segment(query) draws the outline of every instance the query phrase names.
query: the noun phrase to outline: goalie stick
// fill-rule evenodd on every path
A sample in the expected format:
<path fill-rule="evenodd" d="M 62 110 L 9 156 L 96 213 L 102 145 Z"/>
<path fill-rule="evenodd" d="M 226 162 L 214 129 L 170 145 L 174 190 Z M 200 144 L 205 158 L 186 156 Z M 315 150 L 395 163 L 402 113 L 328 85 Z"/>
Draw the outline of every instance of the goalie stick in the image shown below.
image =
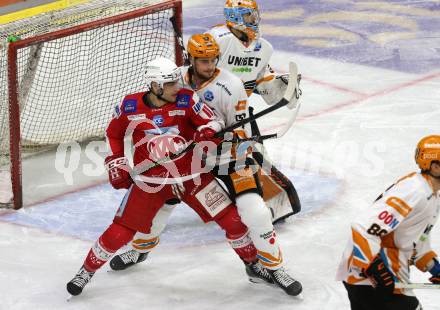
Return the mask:
<path fill-rule="evenodd" d="M 279 201 L 276 202 L 275 206 L 269 207 L 271 211 L 274 224 L 283 220 L 301 211 L 301 203 L 295 187 L 288 177 L 287 177 L 271 163 L 269 164 L 270 169 L 267 169 L 268 165 L 264 164 L 267 159 L 265 159 L 263 154 L 265 150 L 262 142 L 259 150 L 253 152 L 253 156 L 257 163 L 262 167 L 267 167 L 264 168 L 268 178 L 272 180 L 280 187 L 287 197 L 289 206 L 283 207 L 279 206 L 286 204 Z M 301 80 L 301 75 L 298 74 L 298 70 L 296 64 L 292 63 L 289 67 L 289 74 L 291 78 L 287 81 L 296 81 L 294 96 L 287 106 L 294 111 L 289 120 L 285 123 L 284 127 L 280 132 L 273 134 L 274 138 L 279 138 L 285 135 L 285 134 L 291 127 L 295 121 L 299 111 L 301 103 L 298 100 L 302 93 L 299 87 L 299 84 Z M 251 121 L 252 134 L 257 136 L 261 135 L 258 125 L 256 121 Z M 250 108 L 249 111 L 252 116 L 253 109 Z M 283 194 L 279 193 L 278 196 Z"/>
<path fill-rule="evenodd" d="M 270 170 L 265 169 L 268 176 L 280 186 L 287 196 L 291 206 L 291 210 L 287 210 L 278 216 L 275 211 L 270 208 L 272 215 L 273 221 L 273 225 L 301 211 L 301 203 L 295 187 L 288 177 L 287 177 L 270 162 Z M 264 151 L 263 141 L 267 139 L 263 139 L 258 141 L 261 145 L 262 150 L 257 152 L 254 148 L 253 157 L 256 161 L 262 168 L 267 167 L 264 163 L 265 161 L 263 153 Z M 254 121 L 251 123 L 252 133 L 257 136 L 265 137 L 267 136 L 261 136 L 257 123 Z M 273 138 L 277 138 L 280 137 L 276 134 L 271 134 L 270 137 Z M 249 107 L 249 112 L 251 116 L 253 113 L 253 108 Z"/>

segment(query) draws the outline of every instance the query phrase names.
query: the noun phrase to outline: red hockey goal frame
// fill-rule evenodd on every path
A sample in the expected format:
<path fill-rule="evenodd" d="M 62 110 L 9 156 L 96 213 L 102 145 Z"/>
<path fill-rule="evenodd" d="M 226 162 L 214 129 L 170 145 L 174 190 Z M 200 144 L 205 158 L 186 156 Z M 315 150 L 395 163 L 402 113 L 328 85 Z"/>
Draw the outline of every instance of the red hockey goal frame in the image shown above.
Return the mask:
<path fill-rule="evenodd" d="M 14 42 L 9 43 L 8 48 L 8 94 L 9 110 L 10 142 L 10 162 L 11 178 L 13 198 L 13 209 L 20 209 L 23 205 L 22 175 L 21 148 L 20 112 L 18 88 L 17 57 L 19 50 L 42 42 L 46 42 L 91 30 L 108 25 L 114 24 L 161 11 L 172 9 L 176 20 L 177 29 L 182 30 L 182 0 L 170 0 L 165 2 L 153 5 L 126 13 L 79 25 L 45 34 L 39 35 Z M 175 40 L 175 50 L 176 62 L 179 67 L 183 64 L 183 57 L 181 48 L 176 37 Z"/>

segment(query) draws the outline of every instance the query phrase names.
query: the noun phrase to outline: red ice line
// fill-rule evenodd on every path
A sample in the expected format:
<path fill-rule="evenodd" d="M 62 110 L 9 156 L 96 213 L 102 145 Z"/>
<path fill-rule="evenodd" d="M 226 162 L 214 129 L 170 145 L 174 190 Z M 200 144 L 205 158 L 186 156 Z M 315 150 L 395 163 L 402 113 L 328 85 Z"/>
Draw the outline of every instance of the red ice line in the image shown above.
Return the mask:
<path fill-rule="evenodd" d="M 328 83 L 324 83 L 317 81 L 320 85 L 326 85 L 336 90 L 358 94 L 359 97 L 350 100 L 345 102 L 340 103 L 335 106 L 316 112 L 305 115 L 297 119 L 300 121 L 308 119 L 325 114 L 340 110 L 347 107 L 357 105 L 369 99 L 386 95 L 393 92 L 397 91 L 416 85 L 420 83 L 440 77 L 440 72 L 437 72 L 424 76 L 414 80 L 399 84 L 383 90 L 381 90 L 371 94 L 364 94 L 349 90 L 350 89 L 341 88 L 338 86 L 332 85 Z M 314 79 L 309 81 L 314 82 Z"/>
<path fill-rule="evenodd" d="M 358 97 L 338 104 L 329 108 L 325 109 L 302 116 L 298 118 L 296 122 L 303 121 L 315 117 L 340 110 L 347 107 L 357 105 L 371 98 L 383 96 L 396 91 L 430 80 L 440 77 L 440 72 L 437 72 L 424 76 L 414 80 L 399 84 L 383 90 L 381 90 L 371 94 L 367 94 L 333 84 L 327 82 L 314 79 L 307 77 L 302 78 L 315 84 L 321 85 L 341 92 L 349 93 L 353 94 Z M 286 123 L 282 123 L 271 128 L 272 129 L 279 127 L 283 127 Z M 284 72 L 280 70 L 279 72 Z"/>

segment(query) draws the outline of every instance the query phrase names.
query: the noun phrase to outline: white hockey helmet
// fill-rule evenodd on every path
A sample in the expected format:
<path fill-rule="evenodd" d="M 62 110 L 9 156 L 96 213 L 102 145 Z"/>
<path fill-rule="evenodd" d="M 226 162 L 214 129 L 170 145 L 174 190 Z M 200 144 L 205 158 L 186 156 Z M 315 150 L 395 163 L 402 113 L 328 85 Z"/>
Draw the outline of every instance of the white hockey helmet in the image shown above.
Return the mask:
<path fill-rule="evenodd" d="M 151 82 L 157 82 L 161 89 L 163 87 L 164 83 L 173 82 L 177 81 L 182 79 L 182 75 L 181 70 L 174 62 L 168 59 L 163 57 L 159 57 L 151 61 L 146 64 L 146 68 L 144 76 L 146 84 L 147 91 L 151 89 Z"/>

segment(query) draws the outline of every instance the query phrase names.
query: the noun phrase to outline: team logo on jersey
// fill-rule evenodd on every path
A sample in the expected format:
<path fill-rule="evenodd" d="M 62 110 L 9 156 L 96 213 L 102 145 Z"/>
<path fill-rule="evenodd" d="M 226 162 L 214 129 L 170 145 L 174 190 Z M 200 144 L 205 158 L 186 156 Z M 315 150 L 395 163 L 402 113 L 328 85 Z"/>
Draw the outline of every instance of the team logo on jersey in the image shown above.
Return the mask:
<path fill-rule="evenodd" d="M 254 47 L 254 51 L 258 52 L 259 51 L 261 50 L 262 46 L 261 42 L 258 41 L 256 44 L 255 49 Z"/>
<path fill-rule="evenodd" d="M 214 98 L 214 95 L 212 91 L 209 90 L 205 92 L 204 95 L 205 100 L 209 102 L 212 102 Z"/>
<path fill-rule="evenodd" d="M 137 100 L 135 99 L 125 99 L 123 103 L 123 112 L 125 113 L 129 113 L 136 112 L 137 108 Z"/>
<path fill-rule="evenodd" d="M 208 213 L 213 217 L 214 217 L 227 207 L 230 205 L 231 201 L 221 187 L 214 181 L 210 183 L 195 195 L 196 197 Z"/>
<path fill-rule="evenodd" d="M 153 121 L 155 125 L 159 126 L 159 127 L 163 125 L 164 121 L 163 117 L 161 116 L 163 115 L 156 115 L 153 117 Z"/>
<path fill-rule="evenodd" d="M 249 66 L 258 67 L 259 64 L 262 59 L 257 57 L 242 57 L 234 56 L 230 55 L 228 58 L 228 63 L 229 65 L 240 66 Z"/>
<path fill-rule="evenodd" d="M 189 108 L 188 107 L 190 106 L 190 102 L 191 98 L 190 95 L 186 94 L 178 94 L 177 99 L 176 97 L 177 107 Z"/>
<path fill-rule="evenodd" d="M 147 145 L 147 149 L 150 155 L 150 159 L 154 161 L 168 157 L 172 154 L 176 154 L 183 150 L 187 146 L 187 141 L 182 137 L 178 135 L 167 134 L 165 135 L 161 135 L 155 136 L 148 141 Z M 177 158 L 179 158 L 185 154 L 183 154 Z"/>

